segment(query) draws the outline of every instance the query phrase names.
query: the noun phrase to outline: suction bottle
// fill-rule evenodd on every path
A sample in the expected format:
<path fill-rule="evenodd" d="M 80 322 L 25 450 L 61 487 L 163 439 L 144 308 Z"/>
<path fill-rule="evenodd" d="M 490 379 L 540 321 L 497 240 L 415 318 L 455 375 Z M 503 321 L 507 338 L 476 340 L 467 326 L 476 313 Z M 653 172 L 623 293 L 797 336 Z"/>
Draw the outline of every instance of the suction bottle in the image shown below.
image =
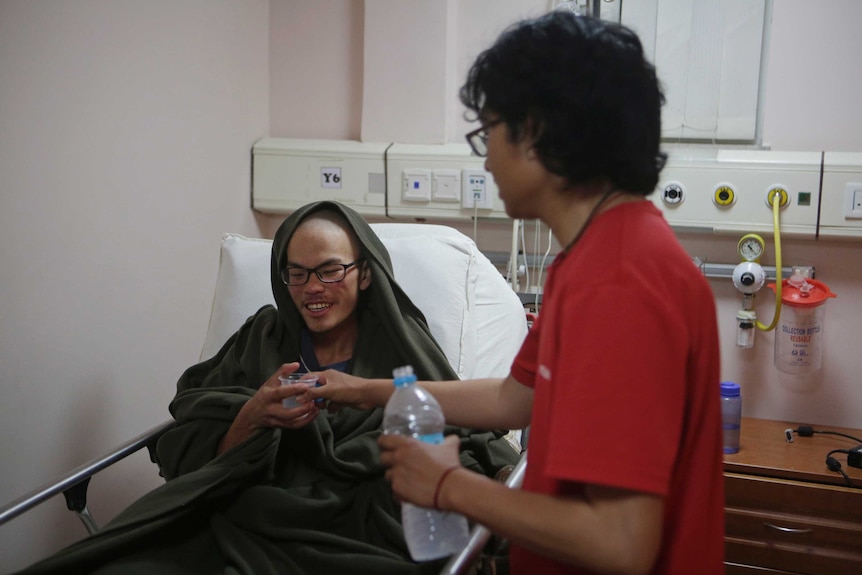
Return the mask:
<path fill-rule="evenodd" d="M 825 283 L 804 276 L 799 269 L 794 269 L 791 277 L 782 282 L 782 296 L 783 310 L 775 338 L 774 364 L 778 370 L 794 375 L 805 375 L 818 371 L 821 366 L 826 300 L 836 297 Z M 776 284 L 769 284 L 769 288 L 776 289 Z"/>

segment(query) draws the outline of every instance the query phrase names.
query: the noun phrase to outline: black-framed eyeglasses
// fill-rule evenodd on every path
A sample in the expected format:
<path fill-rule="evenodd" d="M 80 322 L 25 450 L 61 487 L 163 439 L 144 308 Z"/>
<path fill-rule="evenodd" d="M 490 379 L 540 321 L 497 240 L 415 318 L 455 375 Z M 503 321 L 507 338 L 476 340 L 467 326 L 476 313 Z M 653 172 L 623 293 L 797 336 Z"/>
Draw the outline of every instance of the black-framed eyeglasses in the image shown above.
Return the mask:
<path fill-rule="evenodd" d="M 466 134 L 465 137 L 471 147 L 474 154 L 480 157 L 486 157 L 488 149 L 487 150 L 488 135 L 487 131 L 494 126 L 502 122 L 502 119 L 498 119 L 484 124 L 478 128 Z"/>
<path fill-rule="evenodd" d="M 296 265 L 290 265 L 281 271 L 281 277 L 284 283 L 288 286 L 298 286 L 305 285 L 308 281 L 310 277 L 310 273 L 314 273 L 322 283 L 336 283 L 344 280 L 349 269 L 357 265 L 362 262 L 364 258 L 359 258 L 353 262 L 346 264 L 336 264 L 330 263 L 321 265 L 316 268 L 307 268 Z"/>

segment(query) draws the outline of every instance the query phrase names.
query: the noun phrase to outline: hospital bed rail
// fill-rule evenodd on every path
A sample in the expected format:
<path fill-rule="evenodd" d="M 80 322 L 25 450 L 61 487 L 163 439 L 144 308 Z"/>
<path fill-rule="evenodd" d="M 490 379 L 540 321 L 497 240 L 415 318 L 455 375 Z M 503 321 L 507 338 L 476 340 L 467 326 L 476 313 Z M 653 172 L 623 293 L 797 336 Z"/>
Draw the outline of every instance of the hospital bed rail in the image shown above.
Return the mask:
<path fill-rule="evenodd" d="M 78 467 L 59 478 L 38 488 L 0 508 L 0 526 L 60 493 L 64 495 L 68 509 L 75 512 L 91 535 L 100 530 L 87 507 L 87 489 L 92 476 L 145 447 L 149 450 L 151 460 L 155 463 L 155 445 L 159 438 L 166 432 L 175 426 L 175 420 L 168 420 L 150 429 L 113 449 L 109 452 Z"/>

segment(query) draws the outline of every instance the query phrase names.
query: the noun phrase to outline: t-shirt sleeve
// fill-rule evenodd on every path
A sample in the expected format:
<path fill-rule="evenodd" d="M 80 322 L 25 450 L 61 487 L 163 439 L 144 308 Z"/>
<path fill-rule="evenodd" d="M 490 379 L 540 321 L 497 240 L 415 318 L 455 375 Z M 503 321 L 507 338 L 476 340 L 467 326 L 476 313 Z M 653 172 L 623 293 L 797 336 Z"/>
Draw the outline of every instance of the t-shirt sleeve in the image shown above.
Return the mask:
<path fill-rule="evenodd" d="M 521 384 L 533 389 L 537 363 L 538 339 L 537 335 L 540 318 L 535 320 L 533 326 L 527 335 L 511 367 L 511 375 Z"/>

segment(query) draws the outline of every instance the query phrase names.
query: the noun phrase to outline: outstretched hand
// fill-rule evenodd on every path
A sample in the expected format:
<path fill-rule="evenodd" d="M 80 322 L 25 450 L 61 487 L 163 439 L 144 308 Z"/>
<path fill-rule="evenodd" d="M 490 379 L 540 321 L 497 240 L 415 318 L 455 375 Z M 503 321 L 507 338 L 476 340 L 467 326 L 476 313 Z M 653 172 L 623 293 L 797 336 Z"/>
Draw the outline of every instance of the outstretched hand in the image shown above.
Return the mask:
<path fill-rule="evenodd" d="M 318 376 L 318 387 L 309 388 L 307 392 L 298 397 L 300 401 L 309 401 L 322 400 L 326 402 L 329 411 L 334 412 L 343 407 L 353 407 L 359 409 L 369 409 L 377 407 L 363 392 L 364 379 L 334 370 L 314 373 Z"/>

